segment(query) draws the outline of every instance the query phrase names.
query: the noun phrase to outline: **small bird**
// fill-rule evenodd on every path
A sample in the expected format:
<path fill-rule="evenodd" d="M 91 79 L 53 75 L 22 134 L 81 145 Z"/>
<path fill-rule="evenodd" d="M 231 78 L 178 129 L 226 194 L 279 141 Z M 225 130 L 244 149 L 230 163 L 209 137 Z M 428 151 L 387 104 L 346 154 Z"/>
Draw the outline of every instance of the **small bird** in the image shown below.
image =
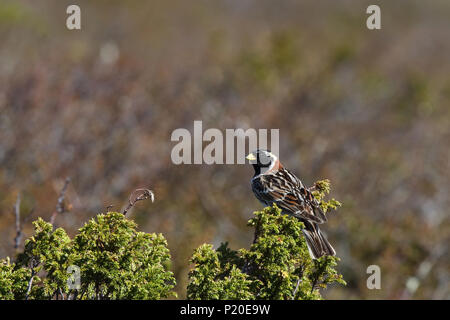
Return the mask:
<path fill-rule="evenodd" d="M 255 173 L 251 181 L 252 189 L 257 199 L 265 206 L 271 206 L 275 203 L 282 211 L 282 213 L 294 216 L 304 223 L 305 227 L 303 231 L 310 254 L 313 260 L 325 255 L 333 256 L 337 253 L 321 232 L 318 225 L 328 221 L 318 202 L 311 193 L 294 174 L 285 168 L 274 154 L 267 150 L 258 150 L 248 154 L 246 158 L 254 167 Z"/>

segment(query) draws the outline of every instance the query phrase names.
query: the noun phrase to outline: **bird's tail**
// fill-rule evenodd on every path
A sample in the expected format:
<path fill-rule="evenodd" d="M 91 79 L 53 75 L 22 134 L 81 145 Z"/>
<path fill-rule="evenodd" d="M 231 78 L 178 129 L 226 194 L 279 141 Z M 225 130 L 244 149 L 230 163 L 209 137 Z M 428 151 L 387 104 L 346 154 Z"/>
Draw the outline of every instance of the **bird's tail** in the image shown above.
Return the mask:
<path fill-rule="evenodd" d="M 316 259 L 322 256 L 327 255 L 333 256 L 337 254 L 334 249 L 322 233 L 319 228 L 317 224 L 309 222 L 305 222 L 305 228 L 303 231 L 310 254 L 313 259 Z"/>

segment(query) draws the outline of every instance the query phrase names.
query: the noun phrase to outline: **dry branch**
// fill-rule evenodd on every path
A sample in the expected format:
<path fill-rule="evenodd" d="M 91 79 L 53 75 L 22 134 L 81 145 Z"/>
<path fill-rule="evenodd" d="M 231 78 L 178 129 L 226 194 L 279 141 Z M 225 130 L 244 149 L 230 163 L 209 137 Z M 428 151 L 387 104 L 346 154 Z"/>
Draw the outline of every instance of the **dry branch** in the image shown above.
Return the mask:
<path fill-rule="evenodd" d="M 18 193 L 16 201 L 14 208 L 15 220 L 16 231 L 16 235 L 14 239 L 14 249 L 18 249 L 19 245 L 20 245 L 23 234 L 22 232 L 22 228 L 20 220 L 20 201 L 21 203 L 20 193 Z"/>
<path fill-rule="evenodd" d="M 152 190 L 148 189 L 135 189 L 130 195 L 129 199 L 129 203 L 122 213 L 126 216 L 129 210 L 139 201 L 150 199 L 153 203 L 154 201 L 154 194 Z"/>
<path fill-rule="evenodd" d="M 70 183 L 71 180 L 68 176 L 65 181 L 64 185 L 60 192 L 57 203 L 56 208 L 51 217 L 50 222 L 53 226 L 54 225 L 56 217 L 59 214 L 61 214 L 65 212 L 65 208 L 64 204 L 65 194 Z"/>

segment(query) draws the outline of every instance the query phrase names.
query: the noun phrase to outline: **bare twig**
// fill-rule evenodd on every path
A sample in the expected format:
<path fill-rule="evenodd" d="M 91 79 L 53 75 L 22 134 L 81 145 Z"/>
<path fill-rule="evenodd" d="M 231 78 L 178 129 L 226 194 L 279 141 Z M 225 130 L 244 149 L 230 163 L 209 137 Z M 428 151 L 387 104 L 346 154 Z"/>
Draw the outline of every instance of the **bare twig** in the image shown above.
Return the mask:
<path fill-rule="evenodd" d="M 139 201 L 150 199 L 153 203 L 154 201 L 154 194 L 152 190 L 148 189 L 135 189 L 131 194 L 129 198 L 129 203 L 128 205 L 122 213 L 126 216 L 129 210 Z"/>
<path fill-rule="evenodd" d="M 65 300 L 64 294 L 61 288 L 58 289 L 58 290 L 62 300 Z"/>
<path fill-rule="evenodd" d="M 20 207 L 21 201 L 20 192 L 17 196 L 16 202 L 14 206 L 15 223 L 16 235 L 14 239 L 14 249 L 18 249 L 21 243 L 21 241 L 23 237 L 23 224 L 27 222 L 32 216 L 34 211 L 34 208 L 32 208 L 29 214 L 23 219 L 23 223 L 21 221 Z"/>
<path fill-rule="evenodd" d="M 70 183 L 71 180 L 68 176 L 65 181 L 64 185 L 60 192 L 58 199 L 57 206 L 56 204 L 56 209 L 53 213 L 51 217 L 50 222 L 53 226 L 54 225 L 56 217 L 59 214 L 61 214 L 65 212 L 65 208 L 64 204 L 65 194 Z"/>
<path fill-rule="evenodd" d="M 33 257 L 30 262 L 31 272 L 31 276 L 27 286 L 27 290 L 25 298 L 25 300 L 28 300 L 30 292 L 31 292 L 33 280 L 37 273 L 35 269 L 38 265 L 39 264 Z"/>
<path fill-rule="evenodd" d="M 16 235 L 14 239 L 14 249 L 18 249 L 19 245 L 20 245 L 23 234 L 22 232 L 22 228 L 20 220 L 20 201 L 21 203 L 20 193 L 18 193 L 16 201 L 14 208 L 15 220 L 16 231 Z"/>
<path fill-rule="evenodd" d="M 294 289 L 292 300 L 294 300 L 300 284 L 301 282 L 301 278 L 299 278 L 296 285 L 295 290 Z"/>
<path fill-rule="evenodd" d="M 292 300 L 295 300 L 295 297 L 297 292 L 299 288 L 299 286 L 302 281 L 303 275 L 305 268 L 304 266 L 299 266 L 299 272 L 298 276 L 299 278 L 297 282 L 296 286 L 293 292 L 293 295 Z"/>
<path fill-rule="evenodd" d="M 34 277 L 36 274 L 34 270 L 32 270 L 31 278 L 30 279 L 27 286 L 27 292 L 25 298 L 25 300 L 28 300 L 30 292 L 31 292 L 32 284 Z"/>

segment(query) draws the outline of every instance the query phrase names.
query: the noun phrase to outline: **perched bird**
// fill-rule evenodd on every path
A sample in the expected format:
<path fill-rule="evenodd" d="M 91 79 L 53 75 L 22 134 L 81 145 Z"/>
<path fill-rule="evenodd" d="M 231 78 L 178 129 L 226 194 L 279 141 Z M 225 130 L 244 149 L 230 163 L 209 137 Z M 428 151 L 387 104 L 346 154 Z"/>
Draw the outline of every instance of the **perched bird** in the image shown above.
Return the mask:
<path fill-rule="evenodd" d="M 271 206 L 275 203 L 282 211 L 282 213 L 297 217 L 305 226 L 303 232 L 312 258 L 316 259 L 324 255 L 335 255 L 335 251 L 320 230 L 318 225 L 328 221 L 318 202 L 311 193 L 293 173 L 283 167 L 277 157 L 269 151 L 265 150 L 258 150 L 251 153 L 246 157 L 254 167 L 255 173 L 251 181 L 252 189 L 257 199 L 265 206 Z"/>

